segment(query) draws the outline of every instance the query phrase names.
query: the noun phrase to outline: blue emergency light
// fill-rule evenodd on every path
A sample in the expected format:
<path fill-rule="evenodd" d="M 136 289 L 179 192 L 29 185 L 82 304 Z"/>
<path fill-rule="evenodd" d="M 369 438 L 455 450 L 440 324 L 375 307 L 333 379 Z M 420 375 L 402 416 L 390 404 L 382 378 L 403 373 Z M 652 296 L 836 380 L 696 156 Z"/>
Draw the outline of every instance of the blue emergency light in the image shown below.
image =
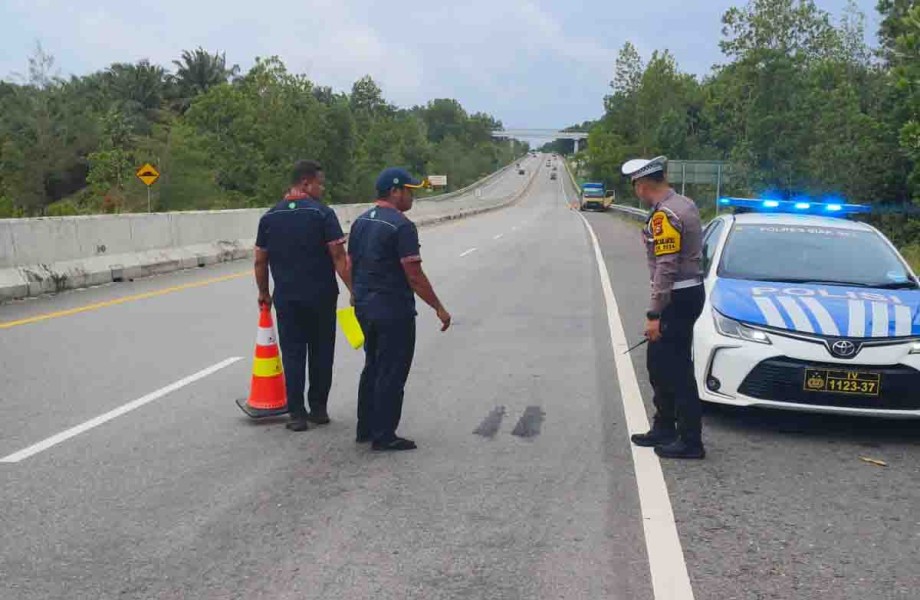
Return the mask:
<path fill-rule="evenodd" d="M 863 214 L 873 211 L 870 205 L 835 203 L 828 203 L 798 200 L 788 200 L 737 198 L 728 197 L 719 199 L 719 206 L 744 209 L 756 212 L 769 213 L 790 213 L 832 216 L 843 216 L 853 214 Z"/>

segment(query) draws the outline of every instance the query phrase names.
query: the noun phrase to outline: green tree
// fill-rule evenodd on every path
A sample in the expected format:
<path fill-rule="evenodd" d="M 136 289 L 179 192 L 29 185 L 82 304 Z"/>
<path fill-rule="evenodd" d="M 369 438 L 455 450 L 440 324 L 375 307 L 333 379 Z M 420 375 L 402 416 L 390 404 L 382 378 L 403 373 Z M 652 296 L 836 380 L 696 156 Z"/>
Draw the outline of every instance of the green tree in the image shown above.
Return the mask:
<path fill-rule="evenodd" d="M 226 83 L 239 73 L 239 67 L 235 65 L 228 67 L 225 53 L 217 53 L 211 54 L 200 47 L 192 51 L 183 51 L 179 60 L 172 61 L 178 71 L 170 78 L 176 87 L 176 97 L 177 105 L 180 111 L 186 110 L 194 98 L 207 92 L 212 88 Z"/>

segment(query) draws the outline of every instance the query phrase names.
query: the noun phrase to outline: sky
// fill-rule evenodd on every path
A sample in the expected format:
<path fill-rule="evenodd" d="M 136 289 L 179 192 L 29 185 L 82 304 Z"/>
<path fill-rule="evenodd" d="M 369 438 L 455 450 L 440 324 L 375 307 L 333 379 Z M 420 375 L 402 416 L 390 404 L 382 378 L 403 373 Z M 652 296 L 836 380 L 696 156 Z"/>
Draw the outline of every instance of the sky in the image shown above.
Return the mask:
<path fill-rule="evenodd" d="M 186 48 L 225 52 L 229 63 L 248 69 L 256 57 L 279 56 L 292 72 L 304 73 L 317 83 L 348 91 L 355 80 L 369 73 L 381 86 L 388 101 L 407 107 L 436 98 L 457 98 L 469 112 L 488 112 L 509 128 L 559 128 L 601 116 L 617 52 L 629 40 L 645 59 L 655 50 L 670 49 L 682 70 L 702 75 L 722 59 L 718 46 L 723 11 L 747 0 L 569 0 L 464 0 L 457 2 L 402 0 L 277 0 L 206 2 L 191 0 L 83 0 L 0 0 L 0 79 L 10 80 L 27 71 L 27 60 L 38 42 L 55 58 L 55 68 L 61 76 L 90 73 L 114 63 L 146 59 L 168 67 Z M 873 0 L 853 0 L 867 18 L 867 39 L 873 43 L 879 21 Z M 819 7 L 839 16 L 849 0 L 816 0 Z"/>

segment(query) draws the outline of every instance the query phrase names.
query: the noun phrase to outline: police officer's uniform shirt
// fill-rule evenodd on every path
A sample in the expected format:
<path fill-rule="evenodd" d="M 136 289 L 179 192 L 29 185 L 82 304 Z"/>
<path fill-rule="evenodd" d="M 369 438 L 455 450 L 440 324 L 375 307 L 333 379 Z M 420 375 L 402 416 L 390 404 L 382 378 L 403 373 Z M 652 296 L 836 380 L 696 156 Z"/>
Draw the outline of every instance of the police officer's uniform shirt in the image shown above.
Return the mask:
<path fill-rule="evenodd" d="M 352 226 L 349 238 L 349 253 L 352 263 L 353 286 L 356 310 L 363 316 L 372 319 L 410 318 L 416 315 L 414 294 L 403 267 L 404 263 L 421 262 L 419 238 L 416 226 L 392 205 L 379 201 L 376 206 L 359 217 Z"/>
<path fill-rule="evenodd" d="M 335 212 L 323 203 L 309 197 L 288 197 L 262 216 L 259 223 L 256 246 L 268 252 L 270 270 L 274 283 L 273 297 L 277 303 L 291 300 L 310 303 L 334 300 L 339 291 L 329 246 L 345 243 L 345 237 Z"/>
<path fill-rule="evenodd" d="M 677 282 L 701 278 L 702 237 L 702 228 L 698 208 L 692 200 L 677 193 L 672 189 L 665 198 L 653 207 L 643 232 L 647 253 L 651 282 L 651 298 L 649 310 L 660 314 L 669 303 L 673 286 Z"/>

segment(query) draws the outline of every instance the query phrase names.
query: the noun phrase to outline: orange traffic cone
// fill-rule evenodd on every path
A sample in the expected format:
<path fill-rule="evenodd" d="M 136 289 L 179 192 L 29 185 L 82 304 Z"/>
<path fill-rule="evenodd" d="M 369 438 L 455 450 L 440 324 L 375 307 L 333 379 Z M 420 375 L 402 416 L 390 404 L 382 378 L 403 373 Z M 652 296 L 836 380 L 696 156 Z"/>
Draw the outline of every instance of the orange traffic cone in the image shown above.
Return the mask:
<path fill-rule="evenodd" d="M 248 400 L 240 399 L 235 402 L 248 416 L 255 419 L 281 415 L 288 412 L 282 365 L 270 306 L 261 306 L 250 394 Z"/>

